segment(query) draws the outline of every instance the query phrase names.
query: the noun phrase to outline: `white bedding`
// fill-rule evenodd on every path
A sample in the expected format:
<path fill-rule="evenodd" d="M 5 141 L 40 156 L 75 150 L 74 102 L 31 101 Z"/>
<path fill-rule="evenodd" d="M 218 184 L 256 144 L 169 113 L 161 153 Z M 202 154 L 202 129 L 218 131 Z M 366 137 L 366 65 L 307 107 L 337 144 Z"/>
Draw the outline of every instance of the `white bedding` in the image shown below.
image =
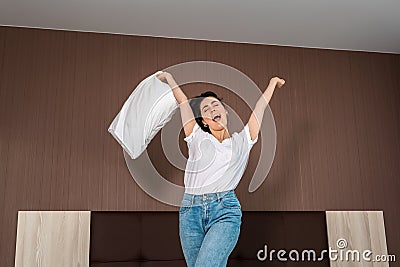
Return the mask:
<path fill-rule="evenodd" d="M 179 106 L 169 85 L 159 80 L 156 75 L 163 72 L 158 70 L 157 72 L 142 80 L 125 102 L 120 111 L 112 122 L 108 130 L 133 160 L 138 158 L 143 152 L 152 139 L 165 124 L 169 122 Z"/>

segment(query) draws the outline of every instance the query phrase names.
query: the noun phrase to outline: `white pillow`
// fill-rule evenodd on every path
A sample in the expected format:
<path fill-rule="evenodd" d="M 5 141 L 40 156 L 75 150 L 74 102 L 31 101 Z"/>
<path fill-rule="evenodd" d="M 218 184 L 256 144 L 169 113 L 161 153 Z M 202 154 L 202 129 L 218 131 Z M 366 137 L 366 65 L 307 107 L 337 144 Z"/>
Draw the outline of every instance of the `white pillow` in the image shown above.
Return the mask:
<path fill-rule="evenodd" d="M 153 138 L 166 123 L 169 122 L 179 106 L 169 85 L 161 81 L 156 76 L 163 71 L 159 71 L 142 80 L 125 102 L 122 108 L 111 124 L 108 130 L 133 160 L 139 157 Z"/>

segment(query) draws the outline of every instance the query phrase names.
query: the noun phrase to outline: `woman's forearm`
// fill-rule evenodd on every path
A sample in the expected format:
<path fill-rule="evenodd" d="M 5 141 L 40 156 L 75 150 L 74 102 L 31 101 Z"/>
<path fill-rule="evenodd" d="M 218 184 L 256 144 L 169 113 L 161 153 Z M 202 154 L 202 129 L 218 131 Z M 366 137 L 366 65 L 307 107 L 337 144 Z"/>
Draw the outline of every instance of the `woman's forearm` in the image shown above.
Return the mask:
<path fill-rule="evenodd" d="M 262 95 L 257 102 L 254 110 L 254 114 L 258 121 L 260 125 L 265 111 L 265 110 L 269 103 L 271 99 L 273 94 L 276 87 L 276 82 L 271 82 L 266 89 Z"/>
<path fill-rule="evenodd" d="M 176 99 L 179 104 L 183 104 L 182 103 L 187 101 L 187 97 L 172 77 L 167 77 L 167 81 Z"/>
<path fill-rule="evenodd" d="M 275 81 L 271 81 L 268 86 L 262 95 L 257 103 L 259 105 L 265 110 L 265 109 L 268 105 L 271 99 L 277 84 L 277 82 Z"/>
<path fill-rule="evenodd" d="M 251 115 L 248 123 L 250 135 L 252 140 L 254 140 L 257 136 L 259 132 L 263 118 L 265 110 L 268 105 L 268 104 L 271 99 L 278 81 L 272 80 L 262 95 L 257 102 L 255 107 Z"/>
<path fill-rule="evenodd" d="M 194 115 L 192 110 L 189 104 L 187 97 L 175 81 L 172 76 L 167 76 L 167 78 L 166 79 L 176 99 L 179 104 L 181 115 L 182 123 L 185 128 L 185 133 L 191 131 L 192 128 L 194 123 L 189 123 L 194 119 Z"/>

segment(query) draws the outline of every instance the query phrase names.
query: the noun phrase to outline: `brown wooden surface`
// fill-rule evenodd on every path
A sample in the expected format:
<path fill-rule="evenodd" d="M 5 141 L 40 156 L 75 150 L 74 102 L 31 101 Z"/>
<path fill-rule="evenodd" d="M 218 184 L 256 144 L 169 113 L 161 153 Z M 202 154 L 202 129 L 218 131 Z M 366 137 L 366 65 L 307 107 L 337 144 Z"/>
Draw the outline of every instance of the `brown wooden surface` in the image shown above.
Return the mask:
<path fill-rule="evenodd" d="M 178 63 L 194 60 L 209 60 L 223 63 L 244 71 L 263 91 L 273 75 L 283 76 L 287 82 L 284 88 L 276 91 L 270 104 L 277 127 L 277 144 L 275 160 L 266 181 L 255 193 L 249 194 L 247 190 L 260 150 L 260 142 L 254 146 L 246 172 L 236 191 L 244 210 L 384 210 L 388 252 L 400 256 L 400 214 L 397 206 L 399 202 L 400 114 L 400 55 L 375 53 L 327 50 L 147 37 L 6 27 L 0 27 L 0 205 L 2 213 L 0 220 L 0 266 L 13 266 L 14 262 L 18 210 L 177 210 L 150 197 L 135 184 L 126 166 L 121 148 L 106 130 L 126 99 L 141 80 L 156 71 Z M 251 111 L 229 91 L 219 88 L 215 88 L 245 121 Z M 157 160 L 157 168 L 168 174 L 171 181 L 183 184 L 183 172 L 174 169 L 164 160 Z M 210 88 L 204 84 L 182 86 L 189 97 Z M 159 155 L 159 134 L 149 148 L 150 157 Z M 182 139 L 181 150 L 186 153 Z"/>

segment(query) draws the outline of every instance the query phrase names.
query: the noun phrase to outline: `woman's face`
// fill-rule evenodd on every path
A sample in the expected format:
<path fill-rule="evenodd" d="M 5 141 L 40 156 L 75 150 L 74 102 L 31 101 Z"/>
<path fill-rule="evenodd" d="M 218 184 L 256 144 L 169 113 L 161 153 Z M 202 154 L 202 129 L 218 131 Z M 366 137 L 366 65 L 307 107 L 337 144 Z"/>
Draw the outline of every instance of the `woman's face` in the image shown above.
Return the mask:
<path fill-rule="evenodd" d="M 201 101 L 200 106 L 201 114 L 203 119 L 203 123 L 208 125 L 209 128 L 215 130 L 222 130 L 227 127 L 227 112 L 222 103 L 217 99 L 213 97 L 206 97 Z"/>

